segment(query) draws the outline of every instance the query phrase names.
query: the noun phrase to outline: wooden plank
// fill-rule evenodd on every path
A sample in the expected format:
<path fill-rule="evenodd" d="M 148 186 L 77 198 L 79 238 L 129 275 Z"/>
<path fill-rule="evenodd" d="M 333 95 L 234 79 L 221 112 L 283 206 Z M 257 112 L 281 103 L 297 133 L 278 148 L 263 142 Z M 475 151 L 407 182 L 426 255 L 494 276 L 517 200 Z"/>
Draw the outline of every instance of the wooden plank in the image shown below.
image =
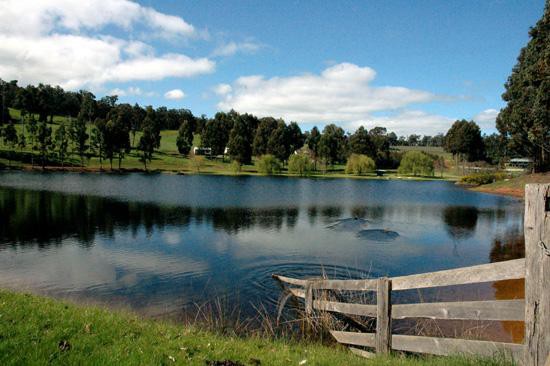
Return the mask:
<path fill-rule="evenodd" d="M 361 279 L 359 280 L 314 280 L 312 285 L 314 289 L 320 289 L 350 291 L 376 291 L 377 281 L 376 279 Z"/>
<path fill-rule="evenodd" d="M 376 335 L 376 352 L 383 354 L 389 353 L 391 349 L 392 340 L 391 327 L 391 300 L 392 282 L 387 278 L 379 278 L 377 286 L 377 312 Z"/>
<path fill-rule="evenodd" d="M 310 282 L 308 282 L 305 288 L 305 312 L 307 316 L 311 316 L 313 312 L 313 290 Z"/>
<path fill-rule="evenodd" d="M 550 212 L 546 211 L 550 208 L 548 203 L 550 192 L 550 184 L 527 184 L 525 190 L 525 212 L 524 221 L 526 264 L 526 283 L 525 294 L 526 298 L 525 315 L 525 339 L 526 349 L 524 357 L 524 364 L 531 366 L 543 366 L 550 355 L 550 251 Z"/>
<path fill-rule="evenodd" d="M 287 283 L 293 285 L 305 287 L 307 283 L 307 280 L 294 279 L 294 278 L 287 277 L 274 274 L 273 273 L 272 278 L 282 282 Z"/>
<path fill-rule="evenodd" d="M 472 354 L 484 356 L 492 356 L 497 353 L 503 353 L 513 356 L 515 360 L 520 360 L 523 356 L 523 352 L 525 347 L 523 344 L 481 341 L 458 339 L 429 337 L 402 335 L 393 335 L 392 344 L 393 349 L 397 350 L 420 353 L 424 353 L 438 355 L 463 354 Z"/>
<path fill-rule="evenodd" d="M 370 352 L 360 349 L 353 347 L 349 347 L 350 351 L 355 354 L 362 357 L 367 358 L 372 358 L 376 357 L 376 354 L 371 352 Z"/>
<path fill-rule="evenodd" d="M 290 288 L 288 289 L 295 297 L 305 298 L 305 290 L 296 288 Z"/>
<path fill-rule="evenodd" d="M 395 277 L 391 278 L 393 290 L 404 290 L 420 288 L 427 288 L 443 286 L 458 285 L 514 279 L 520 279 L 525 277 L 525 258 L 513 260 L 460 268 L 449 270 L 405 276 Z"/>
<path fill-rule="evenodd" d="M 375 348 L 376 339 L 375 333 L 364 333 L 354 332 L 334 331 L 330 331 L 331 335 L 340 343 L 344 344 L 369 347 Z"/>
<path fill-rule="evenodd" d="M 314 308 L 319 310 L 332 312 L 336 312 L 344 314 L 353 315 L 363 316 L 376 317 L 377 311 L 377 305 L 372 305 L 358 304 L 338 302 L 321 300 L 314 300 Z"/>
<path fill-rule="evenodd" d="M 518 321 L 525 321 L 525 301 L 522 299 L 518 300 L 473 301 L 461 302 L 447 302 L 392 305 L 392 318 L 397 319 L 401 319 L 409 317 L 437 319 L 487 320 L 501 321 L 505 320 Z"/>

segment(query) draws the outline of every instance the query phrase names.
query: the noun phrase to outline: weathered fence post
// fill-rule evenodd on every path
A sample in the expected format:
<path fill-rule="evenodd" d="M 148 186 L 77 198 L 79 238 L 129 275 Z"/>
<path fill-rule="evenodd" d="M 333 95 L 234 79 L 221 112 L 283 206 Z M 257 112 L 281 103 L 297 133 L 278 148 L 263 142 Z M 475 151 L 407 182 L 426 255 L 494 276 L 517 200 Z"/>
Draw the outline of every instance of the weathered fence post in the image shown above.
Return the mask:
<path fill-rule="evenodd" d="M 376 353 L 389 353 L 391 349 L 391 280 L 386 277 L 377 279 L 377 312 L 376 335 Z"/>
<path fill-rule="evenodd" d="M 549 204 L 550 184 L 527 184 L 525 190 L 525 217 L 524 222 L 526 263 L 525 284 L 525 349 L 524 362 L 525 366 L 544 366 L 550 355 L 550 209 Z"/>
<path fill-rule="evenodd" d="M 313 294 L 312 281 L 307 281 L 307 283 L 305 287 L 305 311 L 308 318 L 312 315 L 313 311 Z"/>

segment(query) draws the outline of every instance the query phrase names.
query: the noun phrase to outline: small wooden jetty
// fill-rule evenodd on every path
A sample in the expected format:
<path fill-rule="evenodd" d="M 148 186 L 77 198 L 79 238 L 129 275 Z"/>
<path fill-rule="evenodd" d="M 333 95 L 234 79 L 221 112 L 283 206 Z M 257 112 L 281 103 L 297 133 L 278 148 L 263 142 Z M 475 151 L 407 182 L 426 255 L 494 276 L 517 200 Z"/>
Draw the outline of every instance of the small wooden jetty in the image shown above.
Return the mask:
<path fill-rule="evenodd" d="M 521 364 L 528 366 L 550 366 L 550 184 L 532 184 L 526 186 L 524 227 L 525 233 L 525 258 L 442 271 L 387 278 L 352 280 L 298 279 L 277 275 L 272 275 L 294 296 L 303 299 L 306 315 L 311 316 L 318 311 L 365 317 L 376 318 L 376 333 L 331 330 L 331 334 L 338 342 L 349 346 L 353 352 L 366 357 L 374 355 L 368 349 L 373 349 L 378 353 L 387 353 L 392 350 L 441 355 L 460 353 L 489 356 L 505 353 Z M 392 320 L 406 318 L 454 319 L 465 320 L 525 321 L 525 335 L 523 343 L 511 343 L 393 334 L 391 326 Z M 392 305 L 392 292 L 397 291 L 490 282 L 514 279 L 525 279 L 525 299 L 404 304 Z M 342 301 L 330 301 L 330 292 L 347 291 L 371 292 L 376 295 L 376 305 L 351 303 Z"/>

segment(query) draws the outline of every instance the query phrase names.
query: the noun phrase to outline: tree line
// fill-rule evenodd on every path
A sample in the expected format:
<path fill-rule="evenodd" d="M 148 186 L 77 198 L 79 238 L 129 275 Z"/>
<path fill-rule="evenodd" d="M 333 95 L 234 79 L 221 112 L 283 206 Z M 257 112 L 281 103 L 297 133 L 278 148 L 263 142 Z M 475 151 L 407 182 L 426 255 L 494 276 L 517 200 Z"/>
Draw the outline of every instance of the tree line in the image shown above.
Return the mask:
<path fill-rule="evenodd" d="M 369 130 L 362 126 L 353 133 L 348 133 L 335 124 L 327 124 L 322 131 L 315 127 L 304 133 L 296 122 L 287 123 L 283 120 L 270 117 L 259 118 L 247 113 L 241 114 L 235 111 L 216 113 L 213 118 L 197 117 L 188 109 L 176 109 L 145 107 L 118 102 L 118 96 L 108 96 L 98 99 L 88 91 L 73 92 L 46 85 L 19 87 L 16 81 L 6 82 L 0 80 L 2 87 L 2 128 L 1 135 L 5 145 L 15 152 L 29 146 L 32 151 L 37 151 L 43 167 L 54 157 L 62 167 L 70 154 L 78 156 L 82 166 L 90 156 L 98 157 L 102 167 L 105 160 L 113 167 L 113 161 L 117 161 L 119 169 L 126 155 L 134 148 L 145 168 L 152 159 L 154 151 L 160 147 L 162 129 L 178 130 L 176 143 L 178 151 L 183 155 L 189 155 L 193 146 L 194 135 L 199 134 L 201 138 L 201 145 L 210 149 L 212 156 L 227 156 L 239 165 L 251 164 L 254 156 L 269 155 L 278 160 L 278 165 L 289 164 L 291 156 L 298 152 L 306 154 L 313 164 L 296 160 L 292 162 L 292 168 L 313 170 L 324 169 L 331 165 L 350 162 L 349 171 L 365 171 L 365 167 L 396 168 L 400 165 L 402 154 L 391 146 L 430 146 L 443 147 L 461 161 L 474 161 L 485 160 L 496 165 L 507 157 L 506 138 L 501 135 L 482 136 L 479 127 L 472 121 L 456 121 L 447 133 L 430 136 L 411 135 L 398 137 L 394 132 L 388 132 L 386 128 L 378 126 Z M 8 108 L 20 110 L 19 121 L 12 121 Z M 54 116 L 66 116 L 54 132 L 53 130 Z M 374 164 L 362 160 L 357 156 L 368 156 Z M 263 164 L 273 170 L 277 167 L 270 162 Z M 19 133 L 15 127 L 16 122 L 22 126 Z M 30 162 L 34 165 L 34 153 Z M 360 160 L 363 167 L 356 166 Z"/>

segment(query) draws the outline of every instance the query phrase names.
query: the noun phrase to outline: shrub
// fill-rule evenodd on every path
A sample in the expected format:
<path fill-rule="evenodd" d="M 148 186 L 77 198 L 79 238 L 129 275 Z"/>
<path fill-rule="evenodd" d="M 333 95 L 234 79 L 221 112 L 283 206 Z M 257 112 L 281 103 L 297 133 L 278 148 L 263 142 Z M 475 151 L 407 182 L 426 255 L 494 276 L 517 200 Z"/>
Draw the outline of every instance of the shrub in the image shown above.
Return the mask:
<path fill-rule="evenodd" d="M 369 173 L 374 171 L 376 167 L 375 162 L 369 157 L 365 155 L 357 154 L 353 154 L 348 158 L 345 170 L 346 174 L 365 175 L 363 174 Z"/>
<path fill-rule="evenodd" d="M 501 172 L 483 172 L 479 173 L 475 173 L 464 176 L 460 179 L 460 183 L 467 184 L 479 185 L 488 184 L 501 180 L 508 178 L 508 174 Z"/>
<path fill-rule="evenodd" d="M 240 174 L 242 170 L 242 165 L 239 161 L 235 160 L 233 160 L 230 167 L 232 172 L 235 174 Z"/>
<path fill-rule="evenodd" d="M 404 154 L 398 169 L 398 174 L 411 174 L 415 176 L 421 175 L 422 176 L 430 176 L 434 174 L 434 160 L 426 154 L 420 151 L 409 151 Z"/>
<path fill-rule="evenodd" d="M 256 167 L 257 171 L 261 174 L 269 175 L 276 174 L 280 173 L 281 169 L 281 163 L 275 156 L 268 154 L 261 156 L 256 162 Z"/>
<path fill-rule="evenodd" d="M 288 168 L 289 172 L 295 174 L 303 176 L 308 175 L 314 170 L 313 164 L 310 159 L 310 158 L 304 155 L 294 154 L 289 157 Z"/>

